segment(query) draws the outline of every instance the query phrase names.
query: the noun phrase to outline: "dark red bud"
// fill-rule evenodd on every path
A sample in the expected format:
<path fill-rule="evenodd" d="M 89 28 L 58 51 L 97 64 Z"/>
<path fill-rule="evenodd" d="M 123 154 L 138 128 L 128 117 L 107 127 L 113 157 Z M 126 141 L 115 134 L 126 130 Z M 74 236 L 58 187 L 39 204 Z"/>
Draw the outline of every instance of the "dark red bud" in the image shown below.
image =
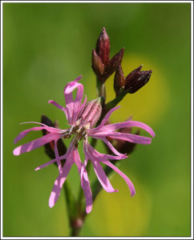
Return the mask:
<path fill-rule="evenodd" d="M 95 50 L 92 50 L 92 67 L 94 71 L 98 77 L 99 78 L 104 72 L 104 65 L 101 60 L 99 56 L 97 54 Z"/>
<path fill-rule="evenodd" d="M 127 93 L 134 93 L 144 86 L 149 80 L 152 72 L 152 70 L 146 71 L 138 71 L 138 69 L 142 69 L 140 67 L 136 69 L 127 76 L 126 79 L 125 90 L 129 92 Z"/>
<path fill-rule="evenodd" d="M 105 72 L 102 79 L 100 80 L 103 82 L 105 82 L 108 77 L 114 72 L 115 72 L 121 63 L 123 57 L 124 49 L 123 47 L 112 59 L 110 59 L 107 66 L 105 66 Z"/>
<path fill-rule="evenodd" d="M 140 72 L 141 69 L 143 65 L 140 65 L 140 66 L 127 75 L 126 80 L 128 83 L 132 77 L 139 72 Z"/>
<path fill-rule="evenodd" d="M 109 37 L 107 33 L 105 28 L 103 26 L 103 28 L 99 37 L 97 41 L 96 48 L 96 52 L 104 64 L 107 65 L 109 60 L 110 46 L 110 42 Z"/>
<path fill-rule="evenodd" d="M 116 71 L 119 66 L 121 63 L 123 56 L 124 52 L 124 48 L 123 47 L 120 51 L 111 58 L 107 66 L 106 71 L 110 73 L 111 71 L 111 75 L 114 71 Z"/>
<path fill-rule="evenodd" d="M 121 91 L 125 88 L 125 80 L 124 73 L 123 73 L 121 65 L 120 65 L 116 71 L 114 78 L 114 88 L 116 95 L 117 97 Z"/>

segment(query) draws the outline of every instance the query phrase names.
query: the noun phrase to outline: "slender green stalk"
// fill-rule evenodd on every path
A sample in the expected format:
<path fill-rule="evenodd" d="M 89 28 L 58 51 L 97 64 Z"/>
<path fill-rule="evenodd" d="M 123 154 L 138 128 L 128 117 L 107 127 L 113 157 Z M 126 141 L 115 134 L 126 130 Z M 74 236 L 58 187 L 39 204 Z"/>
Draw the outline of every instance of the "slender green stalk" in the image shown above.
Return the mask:
<path fill-rule="evenodd" d="M 123 92 L 121 93 L 114 99 L 109 102 L 105 105 L 105 110 L 106 110 L 104 115 L 110 110 L 116 106 L 125 96 L 127 93 L 128 92 Z"/>

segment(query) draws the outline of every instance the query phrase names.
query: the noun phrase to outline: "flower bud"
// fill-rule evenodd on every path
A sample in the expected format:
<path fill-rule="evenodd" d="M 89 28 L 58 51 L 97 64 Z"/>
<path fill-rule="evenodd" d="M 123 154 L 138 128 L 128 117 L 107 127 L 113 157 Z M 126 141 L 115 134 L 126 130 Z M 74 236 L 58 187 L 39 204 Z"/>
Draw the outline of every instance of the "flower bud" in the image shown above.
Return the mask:
<path fill-rule="evenodd" d="M 100 97 L 87 103 L 84 108 L 79 114 L 77 118 L 77 120 L 81 120 L 81 124 L 85 125 L 90 124 L 90 127 L 96 126 L 95 125 L 99 119 L 101 115 L 102 109 L 101 103 L 101 99 Z"/>
<path fill-rule="evenodd" d="M 44 145 L 45 149 L 45 153 L 52 159 L 53 159 L 57 156 L 55 156 L 54 147 L 54 141 L 51 141 L 51 142 Z M 57 143 L 58 153 L 59 151 L 59 156 L 61 156 L 65 154 L 67 150 L 66 147 L 61 139 L 59 139 Z M 41 123 L 46 124 L 48 126 L 53 127 L 57 127 L 57 123 L 52 123 L 50 119 L 44 115 L 42 115 L 41 119 Z M 44 136 L 45 135 L 49 133 L 46 130 L 42 130 Z M 62 161 L 62 164 L 64 164 L 64 161 Z"/>
<path fill-rule="evenodd" d="M 117 97 L 121 91 L 124 90 L 125 86 L 125 80 L 124 73 L 123 73 L 121 65 L 120 65 L 117 70 L 114 77 L 114 89 Z"/>
<path fill-rule="evenodd" d="M 107 29 L 103 28 L 99 37 L 97 41 L 96 48 L 96 52 L 94 49 L 92 52 L 92 67 L 96 75 L 98 80 L 103 84 L 112 73 L 116 71 L 120 64 L 122 60 L 124 49 L 121 49 L 116 55 L 111 58 L 113 59 L 109 59 L 110 49 L 110 42 L 109 37 L 106 32 L 106 30 Z"/>
<path fill-rule="evenodd" d="M 97 54 L 95 50 L 93 50 L 92 53 L 92 67 L 98 78 L 102 77 L 101 76 L 104 72 L 104 64 L 102 62 L 100 58 Z"/>
<path fill-rule="evenodd" d="M 126 78 L 125 89 L 128 93 L 134 93 L 140 89 L 142 87 L 149 81 L 152 71 L 153 70 L 145 71 L 140 71 L 142 67 L 142 65 L 136 69 L 129 74 Z"/>
<path fill-rule="evenodd" d="M 105 75 L 106 79 L 115 71 L 116 71 L 119 66 L 121 63 L 123 57 L 124 49 L 123 47 L 117 54 L 110 59 L 108 64 L 105 70 Z"/>
<path fill-rule="evenodd" d="M 99 37 L 97 41 L 96 48 L 96 52 L 100 58 L 103 64 L 107 65 L 109 60 L 110 46 L 110 42 L 109 37 L 107 33 L 105 28 L 103 26 L 103 28 Z"/>

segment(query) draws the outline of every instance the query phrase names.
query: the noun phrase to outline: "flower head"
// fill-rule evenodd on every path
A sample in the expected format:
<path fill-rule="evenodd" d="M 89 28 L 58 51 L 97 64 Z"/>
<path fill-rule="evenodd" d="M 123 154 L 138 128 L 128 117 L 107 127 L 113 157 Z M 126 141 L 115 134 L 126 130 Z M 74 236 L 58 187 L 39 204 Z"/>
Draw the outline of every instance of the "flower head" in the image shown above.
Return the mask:
<path fill-rule="evenodd" d="M 89 213 L 92 209 L 92 194 L 86 167 L 89 160 L 91 160 L 97 177 L 103 188 L 108 192 L 114 192 L 118 191 L 113 188 L 100 163 L 107 165 L 120 175 L 124 179 L 128 186 L 132 197 L 135 193 L 135 189 L 130 179 L 108 160 L 121 160 L 127 158 L 127 155 L 119 152 L 111 143 L 107 138 L 142 144 L 151 144 L 151 138 L 132 134 L 127 132 L 119 132 L 115 130 L 123 128 L 139 127 L 145 130 L 153 137 L 155 135 L 152 129 L 144 123 L 130 120 L 120 123 L 106 125 L 106 123 L 113 112 L 120 107 L 116 107 L 110 110 L 96 128 L 94 128 L 100 117 L 102 110 L 100 98 L 87 102 L 87 98 L 82 104 L 83 92 L 83 85 L 78 82 L 81 78 L 81 76 L 75 80 L 67 84 L 64 90 L 64 95 L 66 103 L 66 108 L 51 100 L 49 102 L 64 112 L 66 116 L 69 126 L 67 129 L 60 129 L 56 127 L 52 127 L 42 123 L 32 122 L 27 122 L 41 125 L 23 131 L 15 139 L 14 143 L 16 143 L 30 132 L 33 131 L 45 130 L 48 134 L 30 142 L 22 145 L 14 149 L 13 154 L 16 155 L 31 151 L 37 148 L 53 141 L 54 143 L 54 148 L 55 158 L 52 160 L 36 168 L 38 170 L 47 166 L 55 162 L 58 164 L 59 175 L 55 181 L 49 200 L 49 206 L 53 207 L 58 199 L 60 194 L 61 189 L 73 164 L 76 164 L 80 176 L 81 186 L 84 192 L 86 200 L 86 212 Z M 89 144 L 88 137 L 102 140 L 115 155 L 104 154 L 100 153 Z M 66 153 L 60 156 L 57 146 L 57 141 L 62 138 L 66 139 L 72 137 L 69 147 Z M 80 158 L 78 150 L 78 144 L 82 141 L 85 155 L 85 159 L 83 163 Z M 77 93 L 75 99 L 73 99 L 73 91 L 77 88 Z M 65 163 L 62 166 L 61 161 L 66 159 Z"/>

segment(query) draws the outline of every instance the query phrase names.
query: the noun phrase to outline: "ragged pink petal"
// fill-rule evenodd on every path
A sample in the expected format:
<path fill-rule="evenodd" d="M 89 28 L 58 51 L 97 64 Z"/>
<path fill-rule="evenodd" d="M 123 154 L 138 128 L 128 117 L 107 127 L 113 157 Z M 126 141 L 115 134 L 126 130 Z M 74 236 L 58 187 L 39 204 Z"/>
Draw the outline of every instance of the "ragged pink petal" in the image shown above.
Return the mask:
<path fill-rule="evenodd" d="M 109 180 L 100 164 L 100 163 L 94 160 L 93 159 L 92 164 L 93 164 L 95 173 L 98 179 L 105 191 L 110 192 L 116 192 L 119 190 L 115 190 L 112 186 Z"/>
<path fill-rule="evenodd" d="M 28 124 L 32 123 L 33 124 L 37 124 L 45 127 L 45 130 L 49 131 L 47 132 L 58 133 L 62 133 L 66 132 L 66 129 L 60 129 L 53 127 L 48 126 L 45 124 L 38 122 L 31 121 L 27 122 L 20 123 L 21 125 L 24 124 Z"/>
<path fill-rule="evenodd" d="M 52 100 L 49 100 L 48 103 L 51 104 L 52 104 L 56 107 L 64 112 L 67 118 L 67 111 L 65 107 L 64 107 Z"/>
<path fill-rule="evenodd" d="M 97 177 L 102 186 L 105 190 L 105 191 L 110 192 L 116 192 L 119 190 L 115 190 L 112 186 L 109 180 L 100 164 L 100 161 L 105 160 L 106 162 L 107 158 L 107 157 L 114 158 L 114 156 L 103 154 L 101 154 L 94 149 L 87 141 L 85 141 L 84 150 L 84 152 L 87 158 L 91 160 L 94 167 L 94 170 Z"/>
<path fill-rule="evenodd" d="M 19 134 L 15 139 L 14 142 L 15 144 L 24 137 L 31 131 L 37 131 L 45 129 L 45 127 L 33 127 L 33 128 L 25 130 L 20 133 Z"/>
<path fill-rule="evenodd" d="M 110 138 L 122 140 L 127 141 L 132 143 L 143 144 L 145 145 L 150 144 L 152 139 L 148 137 L 141 136 L 133 134 L 123 133 L 117 132 L 113 132 L 115 133 L 109 133 L 108 135 Z"/>
<path fill-rule="evenodd" d="M 80 95 L 76 96 L 76 99 L 80 100 L 81 96 L 83 96 L 83 85 L 77 82 L 81 79 L 82 76 L 79 76 L 77 79 L 67 84 L 64 89 L 64 95 L 66 103 L 66 105 L 67 105 L 72 102 L 73 102 L 73 97 L 72 92 L 77 88 L 78 88 L 78 92 L 79 94 Z"/>
<path fill-rule="evenodd" d="M 61 134 L 57 133 L 50 133 L 37 139 L 25 144 L 18 147 L 14 149 L 13 154 L 15 155 L 19 155 L 23 153 L 31 151 L 52 141 L 55 140 L 59 139 L 61 136 Z"/>
<path fill-rule="evenodd" d="M 55 128 L 44 125 L 45 126 L 39 127 L 35 127 L 28 129 L 25 130 L 20 133 L 19 134 L 15 139 L 14 142 L 15 144 L 20 140 L 26 136 L 29 132 L 34 131 L 45 130 L 51 133 L 56 133 L 60 134 L 65 132 L 65 130 L 62 130 Z M 33 123 L 35 122 L 31 122 L 29 123 Z"/>
<path fill-rule="evenodd" d="M 113 112 L 120 108 L 120 106 L 119 106 L 112 108 L 105 116 L 99 125 L 95 128 L 90 130 L 91 132 L 95 131 L 94 132 L 98 131 L 98 129 L 99 129 L 106 124 L 106 123 L 110 117 Z"/>
<path fill-rule="evenodd" d="M 54 206 L 60 195 L 61 189 L 64 183 L 71 168 L 73 163 L 74 162 L 69 159 L 67 159 L 62 169 L 62 171 L 59 175 L 55 181 L 51 194 L 49 200 L 49 207 L 53 208 L 52 207 Z"/>
<path fill-rule="evenodd" d="M 86 164 L 87 166 L 88 159 L 86 158 L 83 165 L 82 165 L 80 174 L 81 182 L 81 186 L 84 192 L 86 203 L 86 213 L 89 214 L 87 213 L 91 212 L 93 203 L 92 196 L 91 188 L 90 187 L 90 183 L 87 172 L 85 168 Z"/>
<path fill-rule="evenodd" d="M 87 96 L 85 96 L 85 98 L 83 102 L 80 107 L 80 111 L 82 111 L 86 104 L 87 100 Z"/>
<path fill-rule="evenodd" d="M 86 212 L 89 213 L 92 209 L 92 202 L 93 204 L 92 198 L 92 194 L 90 186 L 90 184 L 86 170 L 84 166 L 81 161 L 78 150 L 75 147 L 72 152 L 72 156 L 71 157 L 74 161 L 78 169 L 78 170 L 80 177 L 81 182 L 81 186 L 84 192 L 86 203 Z"/>
<path fill-rule="evenodd" d="M 67 151 L 64 155 L 60 156 L 58 156 L 58 157 L 54 159 L 49 161 L 50 162 L 46 162 L 46 163 L 41 165 L 35 169 L 36 171 L 46 167 L 55 162 L 63 160 L 68 158 L 71 153 L 71 152 L 73 148 L 74 147 L 72 143 L 71 142 Z"/>
<path fill-rule="evenodd" d="M 57 162 L 66 158 L 66 154 L 64 155 L 59 157 L 51 160 L 50 161 L 43 164 L 35 168 L 35 171 L 37 171 L 48 166 L 53 163 Z"/>
<path fill-rule="evenodd" d="M 74 124 L 77 118 L 77 116 L 80 110 L 81 103 L 83 96 L 83 85 L 77 82 L 81 79 L 82 76 L 79 76 L 77 79 L 67 84 L 64 90 L 64 95 L 66 103 L 67 117 L 69 124 Z M 75 99 L 74 101 L 72 92 L 77 88 L 77 94 Z"/>
<path fill-rule="evenodd" d="M 58 140 L 55 140 L 54 142 L 54 146 L 55 156 L 58 160 L 57 161 L 58 169 L 61 174 L 62 171 L 62 166 L 61 161 L 57 158 L 59 158 L 59 154 L 58 150 L 57 143 Z"/>
<path fill-rule="evenodd" d="M 121 171 L 113 164 L 109 161 L 107 160 L 103 160 L 102 162 L 111 168 L 121 176 L 125 181 L 129 188 L 131 195 L 132 197 L 135 193 L 135 188 L 133 184 L 129 178 Z"/>
<path fill-rule="evenodd" d="M 89 133 L 97 135 L 105 136 L 109 132 L 111 132 L 118 129 L 127 127 L 129 128 L 134 127 L 138 127 L 143 129 L 149 133 L 153 138 L 155 135 L 154 130 L 153 132 L 152 128 L 145 124 L 137 121 L 126 121 L 126 122 L 111 124 L 103 126 L 100 128 L 93 129 L 89 130 Z"/>
<path fill-rule="evenodd" d="M 86 141 L 84 143 L 84 151 L 86 156 L 88 156 L 89 160 L 91 156 L 89 155 L 92 154 L 92 158 L 98 161 L 101 161 L 101 159 L 106 159 L 117 160 L 121 160 L 127 158 L 127 155 L 123 154 L 121 154 L 117 156 L 105 154 L 100 153 L 96 150 Z"/>
<path fill-rule="evenodd" d="M 86 204 L 86 213 L 88 214 L 90 211 L 91 213 L 93 201 L 92 200 L 92 194 L 90 186 L 90 181 L 89 183 L 88 175 L 85 169 L 81 172 L 80 176 L 81 178 L 81 186 L 84 192 Z"/>
<path fill-rule="evenodd" d="M 120 159 L 118 160 L 126 158 L 126 155 L 123 154 L 117 151 L 115 147 L 114 149 L 114 146 L 106 139 L 107 138 L 103 136 L 102 138 L 101 136 L 94 134 L 90 134 L 91 137 L 102 140 L 110 149 L 112 152 L 118 156 L 120 156 Z M 107 135 L 109 136 L 108 133 Z"/>

